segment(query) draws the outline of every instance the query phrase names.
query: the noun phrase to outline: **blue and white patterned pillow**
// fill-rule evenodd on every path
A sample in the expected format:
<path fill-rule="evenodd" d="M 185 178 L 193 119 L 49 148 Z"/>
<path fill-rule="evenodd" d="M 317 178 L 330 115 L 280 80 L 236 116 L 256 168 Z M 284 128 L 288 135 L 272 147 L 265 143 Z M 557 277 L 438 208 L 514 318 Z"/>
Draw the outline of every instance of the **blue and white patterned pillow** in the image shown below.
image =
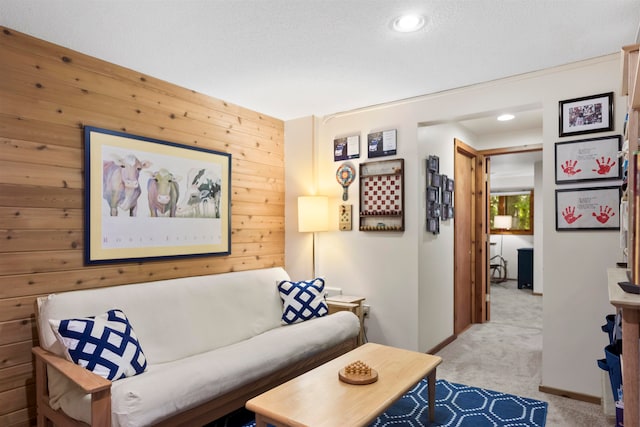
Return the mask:
<path fill-rule="evenodd" d="M 282 281 L 278 284 L 278 288 L 283 304 L 282 324 L 288 324 L 297 323 L 317 317 L 321 317 L 328 314 L 328 307 L 324 298 L 324 281 L 321 277 L 310 281 L 291 282 L 293 281 Z"/>
<path fill-rule="evenodd" d="M 137 375 L 145 371 L 147 366 L 146 358 L 131 325 L 126 316 L 121 310 L 113 309 L 101 315 L 93 317 L 58 320 L 48 320 L 57 338 L 64 346 L 67 359 L 107 379 L 114 381 L 126 377 Z"/>

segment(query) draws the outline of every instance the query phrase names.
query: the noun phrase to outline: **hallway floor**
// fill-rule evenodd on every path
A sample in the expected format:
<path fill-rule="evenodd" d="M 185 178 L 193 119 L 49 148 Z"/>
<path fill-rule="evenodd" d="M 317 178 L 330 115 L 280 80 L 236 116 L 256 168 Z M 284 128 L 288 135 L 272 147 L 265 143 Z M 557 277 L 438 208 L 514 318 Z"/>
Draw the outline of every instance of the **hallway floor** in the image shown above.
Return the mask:
<path fill-rule="evenodd" d="M 531 290 L 517 289 L 516 281 L 510 280 L 505 282 L 491 285 L 491 321 L 484 324 L 474 324 L 454 341 L 438 353 L 444 359 L 438 370 L 438 377 L 450 381 L 494 390 L 549 402 L 547 421 L 547 427 L 580 427 L 589 426 L 598 427 L 615 426 L 615 419 L 604 415 L 602 406 L 541 392 L 537 389 L 541 382 L 542 339 L 542 297 L 533 295 Z M 594 369 L 598 369 L 594 359 Z"/>

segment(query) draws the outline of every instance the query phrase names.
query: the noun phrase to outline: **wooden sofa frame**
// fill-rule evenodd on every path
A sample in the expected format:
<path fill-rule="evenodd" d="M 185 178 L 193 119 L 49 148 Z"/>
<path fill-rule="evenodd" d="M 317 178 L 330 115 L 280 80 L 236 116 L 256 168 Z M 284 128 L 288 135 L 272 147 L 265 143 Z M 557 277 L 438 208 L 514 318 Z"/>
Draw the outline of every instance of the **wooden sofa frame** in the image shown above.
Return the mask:
<path fill-rule="evenodd" d="M 52 368 L 57 370 L 83 389 L 86 393 L 91 395 L 91 427 L 111 427 L 111 381 L 99 376 L 84 368 L 39 347 L 35 347 L 31 350 L 35 357 L 37 419 L 37 427 L 52 426 L 74 426 L 78 427 L 87 425 L 68 416 L 63 412 L 50 407 L 47 380 L 47 368 Z M 290 365 L 273 373 L 186 411 L 175 414 L 155 425 L 163 427 L 204 425 L 244 406 L 246 401 L 278 385 L 304 373 L 355 348 L 357 344 L 357 337 L 353 337 L 316 355 Z"/>

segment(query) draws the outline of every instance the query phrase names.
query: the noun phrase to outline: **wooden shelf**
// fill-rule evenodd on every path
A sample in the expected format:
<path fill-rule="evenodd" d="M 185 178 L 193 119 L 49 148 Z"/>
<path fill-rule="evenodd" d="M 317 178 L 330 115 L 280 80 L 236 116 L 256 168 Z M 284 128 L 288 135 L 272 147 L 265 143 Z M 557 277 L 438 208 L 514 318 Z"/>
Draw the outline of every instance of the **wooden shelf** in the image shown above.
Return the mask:
<path fill-rule="evenodd" d="M 638 73 L 640 69 L 639 65 L 640 57 L 640 44 L 633 44 L 635 45 L 624 46 L 622 49 L 622 61 L 621 65 L 622 71 L 622 79 L 621 96 L 629 96 L 629 100 L 628 104 L 631 108 L 638 109 L 640 108 L 640 90 Z"/>
<path fill-rule="evenodd" d="M 640 394 L 639 342 L 640 336 L 640 295 L 626 293 L 619 287 L 618 282 L 627 281 L 626 269 L 608 269 L 608 286 L 610 303 L 620 310 L 622 314 L 622 331 L 623 353 L 621 357 L 624 409 L 624 427 L 639 427 Z"/>
<path fill-rule="evenodd" d="M 628 201 L 628 211 L 627 258 L 631 273 L 631 282 L 639 283 L 640 277 L 640 258 L 638 248 L 640 228 L 638 206 L 636 200 L 640 195 L 636 186 L 638 167 L 635 154 L 638 150 L 640 98 L 640 44 L 621 47 L 621 96 L 627 96 L 627 121 L 624 139 L 628 142 L 628 150 L 626 154 L 628 160 L 627 189 L 625 196 Z M 640 427 L 640 344 L 640 295 L 625 293 L 617 283 L 629 281 L 626 269 L 609 269 L 608 276 L 609 301 L 622 313 L 622 329 L 623 353 L 621 357 L 623 376 L 624 427 Z"/>

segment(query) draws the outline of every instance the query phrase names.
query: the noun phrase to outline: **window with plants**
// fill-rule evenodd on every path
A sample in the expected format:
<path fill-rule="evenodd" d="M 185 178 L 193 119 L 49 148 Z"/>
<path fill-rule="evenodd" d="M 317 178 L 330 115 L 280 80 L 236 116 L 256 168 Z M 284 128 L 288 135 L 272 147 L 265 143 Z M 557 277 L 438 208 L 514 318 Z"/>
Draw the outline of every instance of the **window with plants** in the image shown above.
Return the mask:
<path fill-rule="evenodd" d="M 534 212 L 533 199 L 533 191 L 501 193 L 491 193 L 490 202 L 490 222 L 491 234 L 516 234 L 529 235 L 533 234 L 533 216 Z M 495 216 L 502 217 L 510 217 L 510 224 L 505 226 L 501 218 L 497 221 Z"/>

